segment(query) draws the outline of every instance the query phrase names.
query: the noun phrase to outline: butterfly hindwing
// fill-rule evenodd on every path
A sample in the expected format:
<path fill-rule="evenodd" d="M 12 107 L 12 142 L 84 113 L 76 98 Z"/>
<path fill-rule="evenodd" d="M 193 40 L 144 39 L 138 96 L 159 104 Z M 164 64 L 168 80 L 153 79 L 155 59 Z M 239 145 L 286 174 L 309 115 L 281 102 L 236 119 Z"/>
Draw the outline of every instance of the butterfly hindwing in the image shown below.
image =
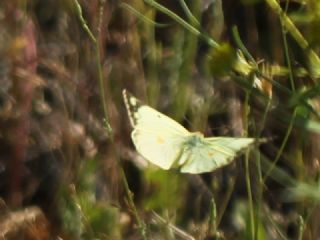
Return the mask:
<path fill-rule="evenodd" d="M 182 157 L 185 161 L 183 165 L 181 165 L 180 171 L 186 173 L 192 173 L 194 174 L 208 172 L 213 171 L 213 170 L 218 168 L 219 164 L 219 160 L 215 157 L 213 157 L 213 151 L 210 149 L 204 146 L 200 147 L 199 145 L 199 147 L 185 151 Z"/>
<path fill-rule="evenodd" d="M 230 163 L 237 155 L 240 151 L 246 148 L 254 142 L 254 139 L 250 138 L 242 138 L 220 137 L 213 137 L 209 138 L 204 138 L 203 143 L 192 149 L 190 149 L 188 153 L 184 153 L 189 155 L 188 161 L 183 164 L 181 168 L 181 172 L 198 173 L 209 172 L 224 166 Z"/>
<path fill-rule="evenodd" d="M 230 137 L 208 137 L 210 138 L 205 138 L 206 142 L 207 142 L 214 146 L 224 147 L 234 151 L 236 152 L 241 150 L 247 147 L 251 144 L 255 142 L 255 139 L 253 138 L 248 138 Z"/>

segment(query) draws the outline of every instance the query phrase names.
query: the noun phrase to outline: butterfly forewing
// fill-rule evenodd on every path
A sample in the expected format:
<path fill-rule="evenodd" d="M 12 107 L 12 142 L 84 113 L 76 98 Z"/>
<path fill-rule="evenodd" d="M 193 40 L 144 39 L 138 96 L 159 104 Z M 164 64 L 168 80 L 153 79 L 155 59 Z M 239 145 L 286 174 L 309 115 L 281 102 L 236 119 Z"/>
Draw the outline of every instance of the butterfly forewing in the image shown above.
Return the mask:
<path fill-rule="evenodd" d="M 131 135 L 134 144 L 138 152 L 149 161 L 164 169 L 168 169 L 172 167 L 180 157 L 183 143 L 190 133 L 182 126 L 173 120 L 161 113 L 146 105 L 141 104 L 138 100 L 124 91 L 123 93 L 129 116 L 134 129 Z"/>
<path fill-rule="evenodd" d="M 133 128 L 135 126 L 139 117 L 138 115 L 137 117 L 138 109 L 142 106 L 141 102 L 130 94 L 124 89 L 122 93 L 123 93 L 123 97 L 127 111 L 129 118 L 130 122 Z"/>
<path fill-rule="evenodd" d="M 167 132 L 151 131 L 148 129 L 135 129 L 132 133 L 132 139 L 135 146 L 138 152 L 145 158 L 152 163 L 164 169 L 168 169 L 174 166 L 180 157 L 181 155 L 182 145 L 184 138 Z"/>
<path fill-rule="evenodd" d="M 146 105 L 141 103 L 140 101 L 130 94 L 125 90 L 123 90 L 123 94 L 124 100 L 127 110 L 131 123 L 134 128 L 139 127 L 144 127 L 145 125 L 149 125 L 153 126 L 153 131 L 156 125 L 162 125 L 157 129 L 162 128 L 167 128 L 159 130 L 167 130 L 181 134 L 187 135 L 191 133 L 181 125 L 172 119 L 152 108 Z"/>

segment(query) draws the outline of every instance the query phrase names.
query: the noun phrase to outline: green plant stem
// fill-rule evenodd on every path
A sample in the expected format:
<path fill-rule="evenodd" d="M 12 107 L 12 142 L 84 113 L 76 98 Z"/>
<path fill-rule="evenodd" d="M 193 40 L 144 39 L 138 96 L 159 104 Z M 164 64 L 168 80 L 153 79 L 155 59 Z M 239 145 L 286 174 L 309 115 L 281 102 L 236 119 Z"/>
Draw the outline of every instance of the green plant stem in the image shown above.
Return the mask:
<path fill-rule="evenodd" d="M 261 215 L 261 206 L 263 195 L 264 184 L 263 180 L 261 164 L 261 156 L 260 152 L 257 152 L 257 168 L 259 185 L 258 189 L 257 198 L 257 203 L 256 218 L 255 223 L 256 221 L 256 226 L 254 235 L 254 239 L 258 239 L 258 237 Z M 257 136 L 258 140 L 261 136 L 262 132 L 264 126 L 265 126 L 267 118 L 271 105 L 271 100 L 269 97 L 266 108 L 263 115 L 261 127 Z"/>
<path fill-rule="evenodd" d="M 212 198 L 210 204 L 210 212 L 208 224 L 208 235 L 213 235 L 217 233 L 217 217 L 216 204 L 214 198 Z"/>
<path fill-rule="evenodd" d="M 77 0 L 74 0 L 75 5 L 77 13 L 77 14 L 82 25 L 82 27 L 86 32 L 93 43 L 96 44 L 97 41 L 94 35 L 91 31 L 87 24 L 85 19 L 83 18 L 81 5 L 79 3 Z"/>
<path fill-rule="evenodd" d="M 255 226 L 254 217 L 254 211 L 252 195 L 251 186 L 250 174 L 249 163 L 249 152 L 247 151 L 245 155 L 245 176 L 247 189 L 249 206 L 250 223 L 250 227 L 251 239 L 254 239 Z"/>
<path fill-rule="evenodd" d="M 303 239 L 303 235 L 305 226 L 304 221 L 302 217 L 303 216 L 299 216 L 299 231 L 298 240 L 302 240 Z"/>
<path fill-rule="evenodd" d="M 276 165 L 281 156 L 285 146 L 286 146 L 286 144 L 292 131 L 292 130 L 295 120 L 298 108 L 295 108 L 293 113 L 288 127 L 287 130 L 286 134 L 283 140 L 279 150 L 278 151 L 275 159 L 270 167 L 266 173 L 263 179 L 263 183 L 264 183 L 266 179 L 272 171 Z"/>
<path fill-rule="evenodd" d="M 294 39 L 295 39 L 302 49 L 306 50 L 309 46 L 308 42 L 306 40 L 299 31 L 291 20 L 282 9 L 279 4 L 276 0 L 265 0 L 269 7 L 278 14 L 283 24 L 290 33 Z"/>
<path fill-rule="evenodd" d="M 180 4 L 182 7 L 185 13 L 189 19 L 192 24 L 197 26 L 198 28 L 200 25 L 200 24 L 196 17 L 194 16 L 187 5 L 184 0 L 179 0 Z"/>
<path fill-rule="evenodd" d="M 74 0 L 79 18 L 82 24 L 82 26 L 87 33 L 89 37 L 95 45 L 95 50 L 97 65 L 98 77 L 100 92 L 101 101 L 103 105 L 104 120 L 106 125 L 106 129 L 109 135 L 111 143 L 114 147 L 114 140 L 111 126 L 110 126 L 108 114 L 108 110 L 106 102 L 105 85 L 104 86 L 102 66 L 101 65 L 100 44 L 98 40 L 101 39 L 101 30 L 104 8 L 105 0 L 100 0 L 100 4 L 98 26 L 98 34 L 97 39 L 91 31 L 82 15 L 81 7 L 77 0 Z M 143 221 L 140 217 L 137 210 L 133 200 L 132 193 L 129 187 L 128 182 L 122 167 L 120 165 L 120 170 L 126 194 L 127 194 L 129 206 L 130 207 L 137 222 L 139 227 L 139 230 L 143 240 L 147 240 L 146 227 L 145 223 Z M 117 152 L 117 157 L 119 160 L 119 155 Z"/>
<path fill-rule="evenodd" d="M 240 37 L 240 36 L 237 26 L 233 26 L 232 29 L 232 33 L 234 38 L 237 45 L 240 49 L 244 55 L 245 56 L 253 63 L 257 66 L 257 64 L 255 60 L 249 52 L 243 43 Z"/>
<path fill-rule="evenodd" d="M 155 212 L 152 212 L 153 216 L 153 220 L 154 219 L 156 223 L 160 223 L 161 225 L 165 225 L 166 227 L 171 229 L 176 235 L 180 237 L 179 239 L 190 240 L 195 240 L 195 238 L 177 227 L 169 222 L 165 219 Z"/>
<path fill-rule="evenodd" d="M 276 0 L 265 0 L 269 7 L 278 14 L 281 20 L 281 21 L 287 30 L 303 50 L 306 50 L 308 53 L 309 60 L 312 64 L 316 64 L 315 68 L 311 68 L 311 70 L 314 70 L 318 72 L 313 72 L 313 73 L 315 77 L 319 77 L 320 73 L 318 69 L 320 64 L 320 60 L 317 54 L 310 48 L 309 44 L 291 20 L 282 9 L 279 4 Z"/>
<path fill-rule="evenodd" d="M 272 218 L 272 214 L 269 213 L 271 212 L 266 212 L 265 210 L 264 215 L 266 216 L 270 223 L 269 226 L 270 224 L 273 228 L 275 233 L 279 235 L 274 239 L 280 240 L 278 239 L 289 240 L 282 231 L 282 230 L 277 222 L 276 224 Z"/>
<path fill-rule="evenodd" d="M 286 60 L 288 67 L 287 65 L 289 72 L 289 76 L 291 87 L 291 89 L 294 93 L 295 91 L 295 85 L 293 77 L 292 67 L 290 58 L 289 53 L 288 45 L 287 41 L 287 37 L 285 27 L 283 22 L 281 21 L 282 34 L 284 47 L 284 51 Z M 286 13 L 288 8 L 289 2 L 288 0 L 286 2 L 285 13 Z"/>
<path fill-rule="evenodd" d="M 127 179 L 122 167 L 120 169 L 123 181 L 126 194 L 127 194 L 129 207 L 130 207 L 135 218 L 137 222 L 139 229 L 140 235 L 141 235 L 143 240 L 147 240 L 148 239 L 147 236 L 146 224 L 144 222 L 140 217 L 136 207 L 134 203 L 133 196 L 133 195 L 129 187 Z"/>
<path fill-rule="evenodd" d="M 84 30 L 85 30 L 88 35 L 90 39 L 94 44 L 95 48 L 95 55 L 97 63 L 98 78 L 99 84 L 99 88 L 101 101 L 103 106 L 104 122 L 110 138 L 112 139 L 112 129 L 110 123 L 109 124 L 108 110 L 106 102 L 106 97 L 104 85 L 102 68 L 101 64 L 100 45 L 99 41 L 101 34 L 101 28 L 103 12 L 103 5 L 102 3 L 99 12 L 98 32 L 98 36 L 96 38 L 88 26 L 86 20 L 83 18 L 81 6 L 77 0 L 74 0 L 74 1 L 76 8 L 77 14 Z M 100 1 L 104 2 L 104 0 Z"/>
<path fill-rule="evenodd" d="M 122 2 L 121 4 L 120 2 L 120 7 L 124 7 L 123 8 L 128 10 L 137 17 L 148 24 L 154 25 L 156 27 L 166 27 L 170 26 L 170 24 L 166 24 L 158 23 L 145 16 L 145 15 L 141 13 L 133 7 L 130 5 L 126 3 Z"/>
<path fill-rule="evenodd" d="M 233 193 L 236 181 L 236 177 L 234 177 L 229 181 L 227 191 L 221 199 L 225 199 L 224 200 L 220 205 L 218 212 L 218 215 L 216 219 L 216 223 L 217 229 L 220 224 L 222 220 L 222 218 L 227 208 L 231 198 L 232 194 Z"/>
<path fill-rule="evenodd" d="M 250 223 L 250 227 L 251 239 L 254 239 L 255 226 L 254 217 L 254 211 L 252 194 L 251 185 L 250 173 L 249 164 L 249 152 L 250 150 L 248 149 L 245 154 L 245 177 L 247 189 L 248 198 L 249 206 Z M 245 97 L 244 110 L 244 128 L 246 132 L 245 136 L 247 136 L 248 130 L 248 125 L 249 107 L 249 99 L 251 94 L 251 90 L 247 90 L 246 93 Z M 254 78 L 252 78 L 251 86 L 252 85 L 254 84 Z"/>
<path fill-rule="evenodd" d="M 77 193 L 77 190 L 75 186 L 74 188 L 74 192 L 71 192 L 71 198 L 75 204 L 75 206 L 79 212 L 81 216 L 82 219 L 84 219 L 84 224 L 85 228 L 88 232 L 89 233 L 91 238 L 94 238 L 94 232 L 91 225 L 90 226 L 90 222 L 88 218 L 83 211 L 82 208 L 83 205 L 79 199 L 79 193 Z"/>
<path fill-rule="evenodd" d="M 205 35 L 199 31 L 199 30 L 188 23 L 176 14 L 167 8 L 166 8 L 160 4 L 153 0 L 144 0 L 146 3 L 155 8 L 159 11 L 167 15 L 173 19 L 182 26 L 193 34 L 197 35 L 196 36 L 201 38 L 205 40 L 210 46 L 215 48 L 220 46 L 219 45 L 219 44 L 211 38 Z"/>
<path fill-rule="evenodd" d="M 100 54 L 101 50 L 100 45 L 101 45 L 100 41 L 101 37 L 102 22 L 104 10 L 104 4 L 106 0 L 100 0 L 99 16 L 98 23 L 98 29 L 97 27 L 98 33 L 97 40 L 95 43 L 96 59 L 97 63 L 97 67 L 99 84 L 99 88 L 101 100 L 103 106 L 104 120 L 105 126 L 111 139 L 113 139 L 113 133 L 112 128 L 110 124 L 107 104 L 105 91 L 105 87 L 104 83 L 102 66 L 101 61 L 101 56 Z"/>

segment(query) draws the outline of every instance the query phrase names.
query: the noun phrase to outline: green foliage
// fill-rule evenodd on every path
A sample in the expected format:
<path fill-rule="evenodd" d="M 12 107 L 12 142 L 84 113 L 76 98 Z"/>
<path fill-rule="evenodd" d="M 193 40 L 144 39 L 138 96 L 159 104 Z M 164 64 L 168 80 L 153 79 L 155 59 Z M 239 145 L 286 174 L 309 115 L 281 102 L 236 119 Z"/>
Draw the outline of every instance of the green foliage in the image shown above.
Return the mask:
<path fill-rule="evenodd" d="M 250 219 L 249 214 L 250 211 L 248 203 L 244 200 L 238 200 L 233 207 L 231 218 L 232 218 L 232 222 L 235 226 L 235 227 L 238 231 L 239 239 L 246 239 L 250 240 L 257 239 L 262 240 L 269 239 L 267 234 L 266 233 L 266 220 L 262 219 L 258 219 L 262 217 L 260 216 L 254 220 L 256 221 L 253 223 L 258 225 L 254 228 L 256 229 L 255 237 L 252 236 L 251 231 L 252 228 Z"/>
<path fill-rule="evenodd" d="M 210 73 L 211 72 L 212 76 L 219 77 L 224 76 L 230 74 L 231 70 L 233 69 L 236 62 L 236 53 L 234 49 L 228 43 L 224 43 L 218 47 L 211 50 L 209 54 L 209 62 L 208 60 L 209 68 Z"/>
<path fill-rule="evenodd" d="M 161 211 L 163 212 L 168 211 L 174 214 L 178 212 L 183 205 L 185 200 L 183 196 L 185 195 L 186 185 L 184 177 L 173 171 L 167 171 L 156 169 L 150 168 L 144 172 L 145 180 L 146 184 L 147 196 L 144 200 L 144 206 L 148 209 L 152 209 L 156 211 Z"/>
<path fill-rule="evenodd" d="M 63 228 L 66 235 L 70 235 L 76 239 L 104 239 L 104 236 L 110 236 L 117 237 L 119 233 L 119 210 L 106 202 L 96 198 L 97 174 L 97 164 L 96 160 L 88 160 L 80 165 L 77 180 L 74 184 L 68 186 L 61 191 L 60 208 L 63 224 Z"/>
<path fill-rule="evenodd" d="M 63 228 L 66 233 L 66 235 L 69 235 L 77 239 L 81 239 L 81 235 L 83 234 L 84 230 L 84 228 L 81 211 L 75 202 L 74 199 L 70 198 L 70 194 L 65 188 L 65 192 L 61 192 L 61 197 L 59 205 L 60 205 L 60 210 L 63 223 Z"/>

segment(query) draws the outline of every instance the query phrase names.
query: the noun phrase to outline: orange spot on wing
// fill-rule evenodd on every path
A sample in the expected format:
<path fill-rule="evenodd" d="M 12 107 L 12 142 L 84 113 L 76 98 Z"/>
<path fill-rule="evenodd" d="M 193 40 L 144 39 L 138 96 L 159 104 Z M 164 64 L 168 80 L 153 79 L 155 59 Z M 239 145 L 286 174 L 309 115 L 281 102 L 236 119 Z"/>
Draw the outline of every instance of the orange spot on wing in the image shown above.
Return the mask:
<path fill-rule="evenodd" d="M 212 152 L 208 152 L 208 156 L 211 157 L 215 154 Z"/>
<path fill-rule="evenodd" d="M 156 142 L 159 144 L 164 144 L 165 142 L 165 141 L 162 137 L 158 136 L 157 137 Z"/>

